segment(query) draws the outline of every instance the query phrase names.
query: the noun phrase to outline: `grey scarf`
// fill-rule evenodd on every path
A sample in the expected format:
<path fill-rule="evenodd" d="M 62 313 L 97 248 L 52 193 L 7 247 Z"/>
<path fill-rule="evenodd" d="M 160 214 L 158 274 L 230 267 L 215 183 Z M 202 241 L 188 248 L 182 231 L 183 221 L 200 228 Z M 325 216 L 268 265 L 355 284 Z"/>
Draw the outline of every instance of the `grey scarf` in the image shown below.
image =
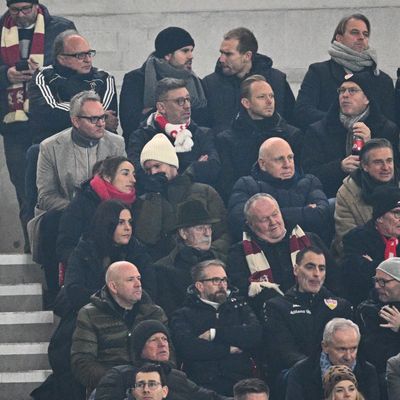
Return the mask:
<path fill-rule="evenodd" d="M 146 62 L 145 69 L 144 107 L 145 108 L 151 108 L 155 107 L 156 100 L 155 99 L 155 89 L 157 82 L 157 76 L 163 78 L 167 77 L 179 79 L 183 79 L 187 82 L 187 86 L 191 99 L 191 104 L 192 108 L 201 108 L 206 106 L 207 102 L 200 80 L 194 72 L 183 69 L 179 69 L 172 66 L 165 60 L 158 58 L 153 55 L 150 55 Z"/>
<path fill-rule="evenodd" d="M 346 144 L 346 155 L 350 155 L 352 150 L 353 140 L 353 125 L 357 122 L 362 122 L 366 120 L 369 115 L 370 111 L 369 106 L 368 106 L 365 111 L 358 115 L 354 116 L 349 116 L 342 114 L 342 112 L 339 113 L 339 118 L 344 127 L 347 129 Z"/>
<path fill-rule="evenodd" d="M 346 71 L 351 72 L 359 72 L 368 67 L 374 66 L 374 75 L 378 76 L 380 73 L 378 66 L 377 54 L 375 50 L 371 48 L 369 48 L 361 52 L 358 52 L 336 41 L 334 41 L 328 51 L 329 54 L 334 61 L 345 68 Z"/>

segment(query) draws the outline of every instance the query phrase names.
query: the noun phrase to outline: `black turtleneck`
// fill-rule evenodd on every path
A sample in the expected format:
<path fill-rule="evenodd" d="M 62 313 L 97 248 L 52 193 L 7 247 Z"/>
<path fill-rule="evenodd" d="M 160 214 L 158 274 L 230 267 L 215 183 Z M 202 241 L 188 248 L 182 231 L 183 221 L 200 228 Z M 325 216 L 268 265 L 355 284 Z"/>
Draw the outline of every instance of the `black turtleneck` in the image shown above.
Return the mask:
<path fill-rule="evenodd" d="M 100 139 L 89 138 L 85 136 L 84 136 L 74 127 L 73 126 L 71 134 L 73 142 L 80 147 L 86 148 L 90 148 L 94 147 L 99 144 Z"/>

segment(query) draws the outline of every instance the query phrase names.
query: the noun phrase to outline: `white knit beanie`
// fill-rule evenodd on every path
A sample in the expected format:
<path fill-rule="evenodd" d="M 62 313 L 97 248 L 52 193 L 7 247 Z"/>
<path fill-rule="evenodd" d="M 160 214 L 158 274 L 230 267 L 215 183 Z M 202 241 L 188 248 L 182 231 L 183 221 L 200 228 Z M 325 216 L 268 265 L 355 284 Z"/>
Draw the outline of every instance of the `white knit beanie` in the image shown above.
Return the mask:
<path fill-rule="evenodd" d="M 380 263 L 376 270 L 379 270 L 389 275 L 393 278 L 398 281 L 400 281 L 400 258 L 398 257 L 393 257 L 388 259 L 387 259 Z"/>
<path fill-rule="evenodd" d="M 143 169 L 144 167 L 144 163 L 149 160 L 157 161 L 168 164 L 177 168 L 179 168 L 179 161 L 174 147 L 166 136 L 162 133 L 157 133 L 143 148 L 140 157 L 140 163 Z"/>

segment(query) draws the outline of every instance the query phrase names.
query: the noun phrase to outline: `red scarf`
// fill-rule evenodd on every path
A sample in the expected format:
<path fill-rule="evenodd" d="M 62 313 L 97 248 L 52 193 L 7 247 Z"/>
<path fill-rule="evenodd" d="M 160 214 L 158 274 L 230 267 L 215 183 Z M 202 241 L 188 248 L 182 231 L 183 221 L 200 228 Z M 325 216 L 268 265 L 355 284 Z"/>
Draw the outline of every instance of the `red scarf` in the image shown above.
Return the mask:
<path fill-rule="evenodd" d="M 389 258 L 396 257 L 397 257 L 397 246 L 399 242 L 397 238 L 393 237 L 389 238 L 384 237 L 386 236 L 381 235 L 382 238 L 385 244 L 384 257 L 385 260 Z"/>
<path fill-rule="evenodd" d="M 14 66 L 20 59 L 19 39 L 18 28 L 8 12 L 5 17 L 1 33 L 0 56 L 4 64 L 10 67 Z M 9 113 L 4 118 L 4 123 L 10 123 L 18 121 L 24 121 L 28 120 L 27 114 L 29 106 L 27 96 L 27 83 L 20 83 L 16 84 L 12 84 L 7 88 Z M 32 39 L 31 43 L 30 56 L 38 63 L 40 67 L 44 64 L 44 42 L 45 26 L 42 8 L 39 6 Z"/>
<path fill-rule="evenodd" d="M 136 199 L 136 192 L 134 188 L 131 193 L 124 193 L 120 191 L 114 186 L 110 183 L 101 178 L 99 175 L 95 175 L 90 182 L 90 185 L 94 191 L 98 194 L 102 201 L 113 199 L 117 199 L 120 200 L 126 204 L 130 205 L 134 203 Z"/>

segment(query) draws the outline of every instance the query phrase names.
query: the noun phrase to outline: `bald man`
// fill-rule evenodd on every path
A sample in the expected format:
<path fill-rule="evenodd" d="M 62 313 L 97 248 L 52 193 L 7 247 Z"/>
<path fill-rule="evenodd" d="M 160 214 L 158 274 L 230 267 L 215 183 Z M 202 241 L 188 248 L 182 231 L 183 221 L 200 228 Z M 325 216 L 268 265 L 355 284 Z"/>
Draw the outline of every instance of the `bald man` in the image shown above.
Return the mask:
<path fill-rule="evenodd" d="M 108 370 L 115 366 L 125 364 L 132 364 L 136 359 L 128 342 L 131 338 L 131 332 L 138 323 L 144 320 L 155 319 L 165 324 L 167 320 L 165 313 L 160 307 L 154 304 L 146 292 L 142 290 L 140 273 L 134 264 L 124 261 L 119 261 L 110 265 L 106 274 L 106 285 L 91 297 L 91 302 L 79 311 L 76 329 L 73 336 L 71 355 L 72 370 L 76 378 L 91 392 Z"/>
<path fill-rule="evenodd" d="M 300 225 L 303 229 L 320 234 L 322 238 L 326 230 L 326 224 L 329 223 L 328 203 L 327 196 L 323 193 L 321 182 L 314 176 L 296 171 L 294 154 L 288 142 L 278 137 L 272 137 L 263 142 L 259 150 L 258 160 L 249 176 L 241 177 L 234 186 L 229 202 L 229 221 L 236 240 L 241 240 L 243 231 L 245 227 L 244 206 L 247 200 L 257 193 L 266 193 L 272 195 L 278 203 L 286 223 L 290 227 Z"/>
<path fill-rule="evenodd" d="M 301 139 L 303 135 L 299 129 L 288 124 L 276 110 L 275 94 L 271 86 L 262 75 L 251 75 L 241 83 L 241 109 L 232 122 L 230 127 L 217 135 L 217 148 L 220 154 L 223 172 L 221 175 L 220 190 L 227 201 L 234 184 L 240 177 L 248 175 L 256 161 L 260 145 L 267 139 L 273 137 L 281 137 L 289 142 L 297 157 L 301 152 Z"/>

